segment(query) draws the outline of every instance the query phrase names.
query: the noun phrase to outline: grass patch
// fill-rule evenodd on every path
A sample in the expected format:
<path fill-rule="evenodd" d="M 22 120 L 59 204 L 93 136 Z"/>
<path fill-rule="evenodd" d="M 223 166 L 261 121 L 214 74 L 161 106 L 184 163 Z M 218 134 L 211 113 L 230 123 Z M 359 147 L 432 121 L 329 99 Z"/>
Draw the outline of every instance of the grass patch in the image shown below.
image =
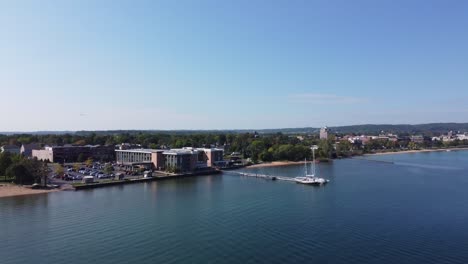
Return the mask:
<path fill-rule="evenodd" d="M 4 176 L 0 176 L 0 182 L 10 182 L 14 181 L 15 178 L 13 177 Z"/>

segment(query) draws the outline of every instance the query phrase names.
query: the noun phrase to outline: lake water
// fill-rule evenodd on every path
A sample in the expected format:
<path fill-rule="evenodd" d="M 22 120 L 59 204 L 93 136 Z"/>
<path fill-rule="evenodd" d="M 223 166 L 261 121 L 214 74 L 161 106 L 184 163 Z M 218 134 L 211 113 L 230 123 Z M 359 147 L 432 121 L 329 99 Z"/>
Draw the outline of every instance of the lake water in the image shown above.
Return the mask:
<path fill-rule="evenodd" d="M 61 192 L 42 195 L 0 198 L 0 264 L 17 263 L 200 263 L 468 263 L 468 151 L 453 151 L 364 157 L 391 163 L 351 159 L 339 160 L 318 166 L 319 175 L 332 180 L 328 185 L 321 187 L 306 186 L 288 182 L 270 181 L 227 174 L 129 185 L 74 192 Z M 252 169 L 247 171 L 294 177 L 303 174 L 304 166 L 289 166 Z"/>

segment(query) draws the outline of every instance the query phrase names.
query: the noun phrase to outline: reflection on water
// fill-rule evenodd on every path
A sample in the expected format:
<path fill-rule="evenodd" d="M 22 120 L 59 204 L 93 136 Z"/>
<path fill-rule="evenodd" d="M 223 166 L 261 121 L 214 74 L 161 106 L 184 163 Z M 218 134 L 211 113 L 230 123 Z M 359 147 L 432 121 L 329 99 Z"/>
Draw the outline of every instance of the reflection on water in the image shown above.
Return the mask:
<path fill-rule="evenodd" d="M 451 170 L 462 170 L 464 169 L 460 167 L 446 166 L 439 165 L 421 164 L 415 163 L 399 162 L 395 162 L 394 165 L 407 166 L 417 167 L 422 168 L 432 169 Z"/>
<path fill-rule="evenodd" d="M 395 160 L 395 164 L 349 159 L 317 164 L 318 175 L 332 180 L 329 184 L 320 188 L 279 181 L 269 181 L 228 174 L 159 181 L 150 183 L 134 184 L 74 192 L 62 192 L 0 199 L 0 236 L 3 242 L 0 248 L 1 263 L 101 263 L 313 263 L 465 263 L 468 258 L 467 240 L 468 198 L 468 168 L 466 162 L 468 156 L 466 152 L 450 153 L 399 155 L 378 158 L 382 160 Z M 294 177 L 304 173 L 304 166 L 295 166 L 246 169 L 250 172 Z M 451 181 L 440 181 L 447 178 Z"/>

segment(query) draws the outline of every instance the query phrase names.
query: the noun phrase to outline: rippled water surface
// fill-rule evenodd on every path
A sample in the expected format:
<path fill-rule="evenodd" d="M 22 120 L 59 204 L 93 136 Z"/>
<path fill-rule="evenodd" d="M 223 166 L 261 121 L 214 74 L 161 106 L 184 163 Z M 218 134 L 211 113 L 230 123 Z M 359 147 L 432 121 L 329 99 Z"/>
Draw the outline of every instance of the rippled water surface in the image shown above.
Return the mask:
<path fill-rule="evenodd" d="M 376 161 L 349 159 L 318 165 L 320 175 L 331 180 L 327 186 L 321 187 L 304 186 L 293 183 L 241 177 L 229 174 L 111 187 L 86 191 L 54 193 L 43 195 L 4 198 L 0 199 L 0 263 L 209 263 L 468 263 L 468 151 L 453 151 L 451 152 L 405 154 L 365 157 Z M 289 166 L 252 169 L 247 171 L 292 177 L 303 174 L 304 166 Z"/>

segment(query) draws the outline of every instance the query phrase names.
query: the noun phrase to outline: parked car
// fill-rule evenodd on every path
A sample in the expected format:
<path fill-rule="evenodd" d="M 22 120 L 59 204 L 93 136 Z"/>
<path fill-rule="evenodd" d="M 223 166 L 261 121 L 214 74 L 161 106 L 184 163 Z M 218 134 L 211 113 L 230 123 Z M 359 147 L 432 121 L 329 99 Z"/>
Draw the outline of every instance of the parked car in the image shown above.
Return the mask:
<path fill-rule="evenodd" d="M 98 179 L 104 179 L 111 178 L 109 175 L 103 174 L 99 174 L 98 177 Z"/>

